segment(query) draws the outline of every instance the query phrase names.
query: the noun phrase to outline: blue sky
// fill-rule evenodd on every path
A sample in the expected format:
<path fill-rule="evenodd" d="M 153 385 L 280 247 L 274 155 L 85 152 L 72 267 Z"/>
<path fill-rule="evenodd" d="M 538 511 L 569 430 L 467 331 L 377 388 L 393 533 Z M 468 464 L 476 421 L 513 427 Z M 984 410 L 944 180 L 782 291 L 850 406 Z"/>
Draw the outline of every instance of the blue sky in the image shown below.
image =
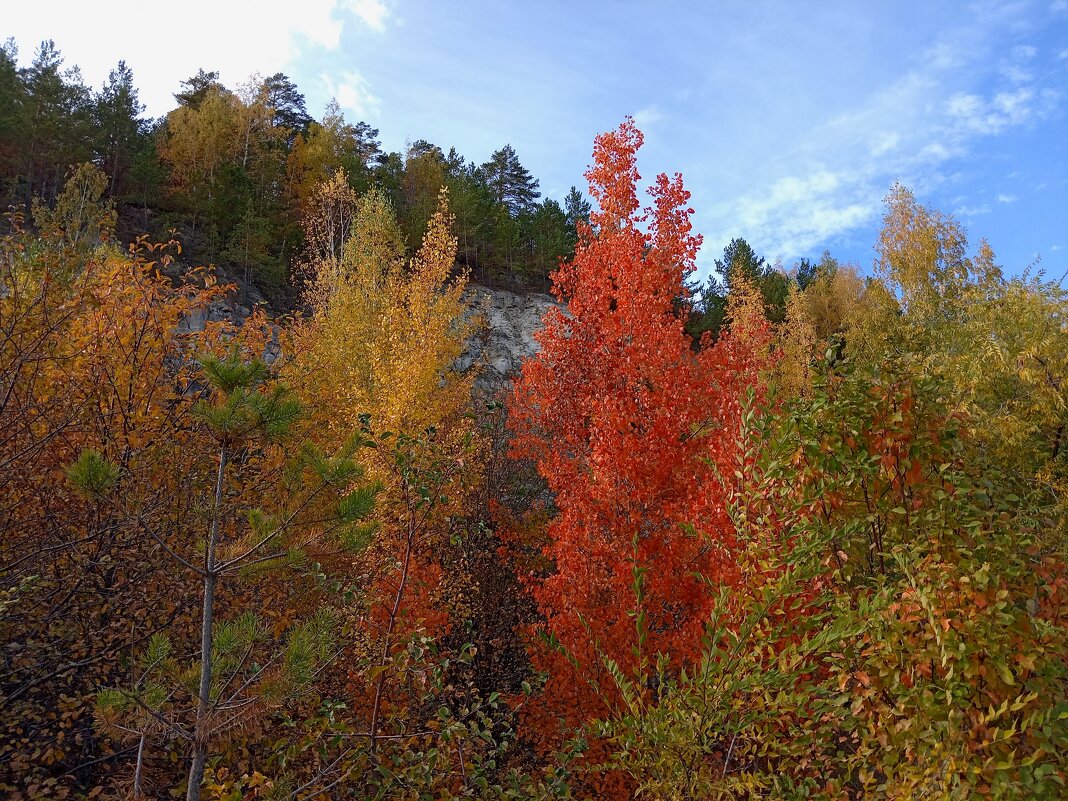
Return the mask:
<path fill-rule="evenodd" d="M 985 235 L 1008 272 L 1017 274 L 1038 257 L 1050 278 L 1061 278 L 1068 266 L 1068 1 L 1016 0 L 1009 2 L 693 2 L 447 2 L 427 0 L 304 0 L 300 2 L 63 2 L 17 4 L 0 24 L 0 36 L 15 35 L 25 63 L 40 39 L 50 37 L 95 86 L 121 56 L 131 65 L 150 114 L 165 113 L 179 82 L 199 68 L 219 69 L 227 85 L 280 70 L 295 78 L 315 115 L 335 96 L 348 116 L 377 126 L 388 150 L 422 138 L 482 162 L 499 146 L 510 142 L 549 196 L 560 197 L 583 177 L 595 135 L 633 114 L 647 137 L 639 162 L 643 175 L 680 171 L 692 193 L 696 227 L 706 239 L 699 261 L 705 271 L 732 236 L 743 236 L 763 255 L 790 263 L 826 250 L 870 269 L 885 193 L 896 179 L 913 189 L 922 201 L 959 216 L 974 242 Z"/>

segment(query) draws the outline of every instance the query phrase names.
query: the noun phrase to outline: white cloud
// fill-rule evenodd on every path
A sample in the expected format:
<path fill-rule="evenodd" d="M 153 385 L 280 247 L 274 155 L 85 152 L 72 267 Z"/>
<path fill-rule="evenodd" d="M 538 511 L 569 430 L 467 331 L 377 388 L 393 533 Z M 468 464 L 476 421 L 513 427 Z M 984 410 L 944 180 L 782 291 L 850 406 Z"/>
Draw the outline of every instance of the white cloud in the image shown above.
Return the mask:
<path fill-rule="evenodd" d="M 949 42 L 944 41 L 938 43 L 930 48 L 924 53 L 923 60 L 930 68 L 943 70 L 950 69 L 961 66 L 966 62 L 966 53 Z"/>
<path fill-rule="evenodd" d="M 931 162 L 935 163 L 944 161 L 950 158 L 952 154 L 951 149 L 945 144 L 941 142 L 932 142 L 919 149 L 917 156 L 917 160 L 923 162 Z"/>
<path fill-rule="evenodd" d="M 1032 80 L 1034 76 L 1032 72 L 1017 64 L 1003 64 L 999 70 L 1001 75 L 1011 82 L 1016 83 L 1023 83 Z"/>
<path fill-rule="evenodd" d="M 20 47 L 20 62 L 28 64 L 39 41 L 54 38 L 68 66 L 79 65 L 88 84 L 99 86 L 121 56 L 132 69 L 148 114 L 159 116 L 174 107 L 173 95 L 180 83 L 201 68 L 220 71 L 220 79 L 228 86 L 237 86 L 253 74 L 269 75 L 279 71 L 292 73 L 297 60 L 310 50 L 337 50 L 346 24 L 355 18 L 374 30 L 382 30 L 390 11 L 378 0 L 262 0 L 253 4 L 208 0 L 188 0 L 164 13 L 150 13 L 146 22 L 156 33 L 147 36 L 134 21 L 146 18 L 145 6 L 138 0 L 102 0 L 90 4 L 80 0 L 53 0 L 49 3 L 17 4 L 4 13 L 4 36 L 14 36 Z M 86 35 L 86 31 L 99 31 L 103 20 L 129 20 L 130 30 L 116 29 L 116 46 L 101 47 L 97 36 Z"/>
<path fill-rule="evenodd" d="M 870 151 L 871 155 L 876 157 L 884 155 L 896 148 L 901 140 L 900 134 L 895 131 L 884 132 L 876 136 L 870 147 Z"/>
<path fill-rule="evenodd" d="M 863 224 L 877 216 L 880 204 L 879 197 L 865 197 L 851 186 L 851 177 L 817 167 L 807 175 L 784 177 L 776 181 L 768 193 L 751 193 L 717 209 L 717 216 L 731 218 L 730 228 L 708 239 L 710 249 L 723 245 L 739 232 L 762 245 L 763 251 L 771 258 L 790 258 L 806 252 L 842 232 Z"/>
<path fill-rule="evenodd" d="M 958 93 L 951 96 L 947 104 L 947 111 L 952 117 L 969 118 L 976 116 L 982 109 L 984 105 L 982 98 L 974 94 L 968 94 Z"/>
<path fill-rule="evenodd" d="M 378 32 L 383 32 L 386 26 L 386 22 L 391 13 L 388 7 L 380 0 L 343 0 L 343 6 L 352 13 L 367 26 Z"/>
<path fill-rule="evenodd" d="M 1034 79 L 1034 73 L 1026 65 L 1033 60 L 1038 51 L 1034 46 L 1020 45 L 1012 48 L 1007 58 L 1002 59 L 999 63 L 999 74 L 1012 83 L 1020 84 L 1028 82 Z"/>
<path fill-rule="evenodd" d="M 1008 128 L 1024 124 L 1041 115 L 1054 102 L 1055 98 L 1037 95 L 1031 86 L 1023 86 L 1014 90 L 997 92 L 992 98 L 986 99 L 978 95 L 957 93 L 949 98 L 946 109 L 958 136 L 966 133 L 977 135 L 996 135 Z"/>
<path fill-rule="evenodd" d="M 1018 123 L 1028 116 L 1030 112 L 1030 103 L 1034 97 L 1034 91 L 1029 88 L 1022 88 L 1012 92 L 1000 92 L 994 96 L 993 106 L 1008 118 L 1008 123 Z"/>
<path fill-rule="evenodd" d="M 799 133 L 751 185 L 765 188 L 746 191 L 733 201 L 721 203 L 706 214 L 705 228 L 717 229 L 721 236 L 709 236 L 709 252 L 718 240 L 740 235 L 760 245 L 766 255 L 790 260 L 843 237 L 878 219 L 887 188 L 897 179 L 921 195 L 968 181 L 966 175 L 953 166 L 987 139 L 1040 121 L 1063 104 L 1064 92 L 1043 88 L 1028 66 L 1039 53 L 1031 46 L 1004 47 L 1002 60 L 990 57 L 999 47 L 997 38 L 1007 21 L 996 12 L 981 30 L 959 35 L 930 48 L 916 61 L 916 68 L 834 116 L 830 121 Z M 972 217 L 992 213 L 992 203 L 970 204 L 962 197 L 953 203 L 959 216 Z M 1016 197 L 1002 193 L 996 202 L 1013 203 Z"/>
<path fill-rule="evenodd" d="M 659 121 L 663 118 L 663 113 L 657 105 L 653 104 L 644 107 L 635 112 L 633 116 L 635 122 L 639 129 L 645 131 L 653 124 Z"/>
<path fill-rule="evenodd" d="M 1063 246 L 1059 244 L 1053 244 L 1055 245 L 1051 245 L 1050 250 L 1051 252 L 1055 252 L 1061 250 Z"/>
<path fill-rule="evenodd" d="M 379 111 L 380 100 L 370 90 L 368 83 L 359 73 L 352 71 L 346 71 L 341 74 L 339 81 L 329 74 L 324 73 L 320 77 L 329 95 L 333 96 L 342 108 L 350 111 L 358 117 L 365 118 L 378 115 Z"/>

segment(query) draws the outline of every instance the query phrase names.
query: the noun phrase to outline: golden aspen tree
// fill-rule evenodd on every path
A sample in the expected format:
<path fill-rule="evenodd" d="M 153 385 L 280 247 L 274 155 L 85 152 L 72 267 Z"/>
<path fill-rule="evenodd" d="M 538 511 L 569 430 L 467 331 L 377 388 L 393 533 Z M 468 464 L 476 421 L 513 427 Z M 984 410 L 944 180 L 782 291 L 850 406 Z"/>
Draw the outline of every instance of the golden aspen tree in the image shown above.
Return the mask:
<path fill-rule="evenodd" d="M 258 76 L 254 76 L 239 88 L 239 129 L 238 142 L 239 148 L 237 161 L 243 169 L 248 169 L 255 162 L 263 158 L 264 151 L 271 149 L 273 145 L 280 144 L 285 135 L 284 130 L 274 125 L 274 109 L 271 107 L 267 84 Z"/>
<path fill-rule="evenodd" d="M 896 183 L 886 198 L 887 211 L 876 246 L 877 256 L 876 267 L 880 276 L 899 290 L 901 302 L 905 307 L 916 306 L 917 312 L 926 312 L 959 298 L 961 288 L 968 278 L 971 264 L 966 254 L 967 240 L 963 227 L 951 216 L 919 204 L 911 191 Z"/>
<path fill-rule="evenodd" d="M 878 277 L 867 289 L 849 334 L 849 353 L 863 362 L 878 363 L 889 359 L 906 363 L 914 375 L 938 377 L 952 390 L 954 410 L 972 420 L 972 438 L 1022 483 L 1019 488 L 1055 514 L 1057 539 L 1063 546 L 1066 525 L 1064 433 L 1068 418 L 1068 360 L 1068 332 L 1063 321 L 1068 311 L 1068 296 L 1058 284 L 1030 274 L 1007 280 L 996 263 L 993 251 L 984 240 L 970 256 L 965 228 L 951 216 L 924 206 L 906 189 L 896 185 L 887 198 L 887 210 L 876 248 Z"/>
<path fill-rule="evenodd" d="M 324 431 L 332 438 L 343 438 L 359 427 L 361 415 L 370 415 L 376 429 L 417 435 L 429 427 L 440 427 L 463 414 L 467 407 L 473 376 L 461 376 L 451 370 L 473 325 L 464 321 L 465 306 L 461 298 L 466 282 L 464 275 L 450 281 L 456 250 L 447 203 L 447 191 L 441 190 L 437 212 L 430 218 L 423 244 L 411 262 L 405 265 L 403 239 L 385 195 L 373 190 L 357 203 L 350 234 L 339 261 L 323 249 L 309 297 L 314 309 L 312 316 L 294 328 L 290 371 L 315 390 L 305 394 L 319 401 Z"/>
<path fill-rule="evenodd" d="M 445 189 L 441 191 L 438 209 L 430 219 L 421 249 L 406 263 L 402 236 L 388 199 L 376 190 L 360 199 L 340 262 L 323 259 L 309 294 L 313 314 L 293 326 L 283 350 L 290 354 L 282 374 L 307 397 L 316 440 L 325 447 L 334 447 L 361 430 L 432 443 L 433 460 L 461 463 L 441 492 L 450 496 L 451 505 L 433 520 L 419 522 L 426 527 L 415 556 L 421 563 L 417 584 L 425 588 L 438 584 L 442 576 L 432 544 L 442 531 L 429 532 L 439 519 L 460 514 L 476 471 L 476 460 L 465 458 L 474 440 L 474 427 L 468 415 L 473 375 L 460 375 L 452 369 L 473 326 L 461 296 L 466 283 L 464 275 L 451 280 L 456 251 Z M 399 524 L 384 524 L 361 568 L 372 574 L 391 571 L 401 554 L 409 550 Z M 402 496 L 412 480 L 386 459 L 367 457 L 363 463 L 369 477 L 383 483 L 382 507 L 404 503 Z"/>
<path fill-rule="evenodd" d="M 381 192 L 371 191 L 356 204 L 351 230 L 340 259 L 320 258 L 308 296 L 312 315 L 294 325 L 282 350 L 289 355 L 282 374 L 308 399 L 313 439 L 328 450 L 356 435 L 373 438 L 378 444 L 360 458 L 369 478 L 380 484 L 381 524 L 367 548 L 350 565 L 359 602 L 341 609 L 347 635 L 345 691 L 353 725 L 368 733 L 368 760 L 378 760 L 378 748 L 406 726 L 390 710 L 415 706 L 409 676 L 423 668 L 410 664 L 409 643 L 440 636 L 462 613 L 468 577 L 463 569 L 449 569 L 456 560 L 451 540 L 466 511 L 479 464 L 471 455 L 477 439 L 468 411 L 473 377 L 452 370 L 472 327 L 462 297 L 466 277 L 451 278 L 457 249 L 443 188 L 418 253 L 406 261 L 402 234 L 389 202 Z"/>
<path fill-rule="evenodd" d="M 807 312 L 804 302 L 804 293 L 792 285 L 786 301 L 786 315 L 784 323 L 779 332 L 779 345 L 782 357 L 778 365 L 776 381 L 779 390 L 783 397 L 794 397 L 807 395 L 812 383 L 811 363 L 816 354 L 818 340 L 816 330 Z"/>
<path fill-rule="evenodd" d="M 220 87 L 211 87 L 197 107 L 181 106 L 167 115 L 166 132 L 158 146 L 161 159 L 169 167 L 173 191 L 187 203 L 194 215 L 194 224 L 198 210 L 211 209 L 215 198 L 218 174 L 225 164 L 235 161 L 241 156 L 245 143 L 242 104 L 236 95 Z"/>
<path fill-rule="evenodd" d="M 814 329 L 815 337 L 823 343 L 828 337 L 845 331 L 851 326 L 851 317 L 856 313 L 865 292 L 865 282 L 853 265 L 840 263 L 831 271 L 819 276 L 803 289 L 798 299 L 804 314 Z"/>
<path fill-rule="evenodd" d="M 778 329 L 777 344 L 783 359 L 777 364 L 776 383 L 783 399 L 808 395 L 815 377 L 812 371 L 813 363 L 824 356 L 828 347 L 841 345 L 841 336 L 849 334 L 854 318 L 863 311 L 865 284 L 852 265 L 840 265 L 831 260 L 820 264 L 817 274 L 801 288 L 796 284 L 791 284 L 785 305 L 785 319 Z"/>
<path fill-rule="evenodd" d="M 321 122 L 311 122 L 304 131 L 296 135 L 287 159 L 286 172 L 287 191 L 298 214 L 305 215 L 313 205 L 313 198 L 317 185 L 327 180 L 341 168 L 357 186 L 364 186 L 374 158 L 378 151 L 377 130 L 362 122 L 354 124 L 347 123 L 335 101 L 327 107 Z"/>
<path fill-rule="evenodd" d="M 341 257 L 351 232 L 358 199 L 343 170 L 339 169 L 329 178 L 316 184 L 310 195 L 307 210 L 300 221 L 304 236 L 304 256 L 297 270 L 304 274 L 310 290 L 307 299 L 314 307 L 320 307 L 327 297 L 319 297 L 324 290 L 330 295 L 336 287 L 331 282 L 338 274 Z"/>
<path fill-rule="evenodd" d="M 427 222 L 435 210 L 440 189 L 445 183 L 446 174 L 442 153 L 437 147 L 419 151 L 413 146 L 409 149 L 405 162 L 402 180 L 402 192 L 405 206 L 404 223 L 406 241 L 414 243 L 420 241 L 426 230 Z"/>

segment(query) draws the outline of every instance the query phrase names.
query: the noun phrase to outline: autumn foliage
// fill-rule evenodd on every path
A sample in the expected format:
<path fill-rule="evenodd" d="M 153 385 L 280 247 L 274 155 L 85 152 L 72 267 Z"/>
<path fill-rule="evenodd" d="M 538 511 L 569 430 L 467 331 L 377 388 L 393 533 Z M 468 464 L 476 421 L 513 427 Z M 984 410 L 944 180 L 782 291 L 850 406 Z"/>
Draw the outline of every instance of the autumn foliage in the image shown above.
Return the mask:
<path fill-rule="evenodd" d="M 516 454 L 533 458 L 554 495 L 557 512 L 547 527 L 545 553 L 553 565 L 551 575 L 529 577 L 547 632 L 568 654 L 540 648 L 536 663 L 551 676 L 543 694 L 547 727 L 557 718 L 569 728 L 604 712 L 610 697 L 598 696 L 593 683 L 603 683 L 604 658 L 632 666 L 641 650 L 667 653 L 679 668 L 696 658 L 713 594 L 708 588 L 735 580 L 735 532 L 725 509 L 738 461 L 741 409 L 764 399 L 760 371 L 767 364 L 769 328 L 763 318 L 744 320 L 738 305 L 738 325 L 715 344 L 695 352 L 677 308 L 686 300 L 685 278 L 692 272 L 700 237 L 691 233 L 689 198 L 680 176 L 659 175 L 650 189 L 651 206 L 638 211 L 636 156 L 643 137 L 629 119 L 616 131 L 598 136 L 588 180 L 598 208 L 581 232 L 575 258 L 554 273 L 554 290 L 569 310 L 549 313 L 537 357 L 525 364 L 510 407 Z M 632 610 L 634 580 L 641 573 L 645 585 L 640 607 Z M 635 616 L 646 632 L 638 637 Z"/>
<path fill-rule="evenodd" d="M 411 207 L 399 223 L 390 187 L 347 176 L 358 131 L 336 116 L 293 135 L 288 164 L 264 94 L 235 97 L 203 77 L 173 116 L 163 154 L 198 226 L 212 229 L 235 158 L 265 168 L 264 182 L 291 182 L 302 220 L 300 308 L 292 317 L 244 310 L 211 269 L 185 266 L 179 242 L 119 244 L 105 175 L 89 163 L 72 171 L 65 190 L 6 217 L 0 257 L 0 790 L 9 798 L 413 798 L 523 800 L 559 798 L 748 799 L 1060 798 L 1068 785 L 1068 666 L 1066 293 L 1040 275 L 1005 278 L 985 242 L 972 254 L 962 225 L 896 186 L 889 195 L 874 277 L 828 256 L 788 272 L 767 266 L 742 239 L 730 243 L 724 296 L 688 290 L 700 244 L 681 177 L 657 176 L 642 208 L 636 159 L 643 137 L 631 120 L 597 138 L 588 177 L 595 206 L 553 279 L 558 301 L 504 403 L 483 396 L 462 354 L 483 321 L 469 309 L 451 202 L 471 211 L 425 142 L 411 148 L 422 177 L 396 185 Z M 255 263 L 253 208 L 235 243 Z"/>

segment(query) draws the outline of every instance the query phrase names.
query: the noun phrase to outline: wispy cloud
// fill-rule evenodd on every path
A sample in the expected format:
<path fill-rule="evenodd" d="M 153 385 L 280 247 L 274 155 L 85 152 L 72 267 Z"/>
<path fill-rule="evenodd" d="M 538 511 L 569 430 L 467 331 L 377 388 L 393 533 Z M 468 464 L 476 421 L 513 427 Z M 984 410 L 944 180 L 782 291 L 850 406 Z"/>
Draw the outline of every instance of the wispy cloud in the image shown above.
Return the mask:
<path fill-rule="evenodd" d="M 883 197 L 891 183 L 898 179 L 921 193 L 959 180 L 957 161 L 979 147 L 983 141 L 1041 121 L 1062 105 L 1061 91 L 1043 86 L 1031 66 L 1039 52 L 1030 45 L 1015 46 L 999 61 L 989 56 L 996 51 L 998 31 L 1007 23 L 1003 13 L 992 13 L 984 28 L 941 42 L 921 54 L 916 67 L 823 124 L 801 134 L 795 147 L 775 164 L 781 174 L 770 181 L 770 189 L 750 191 L 729 203 L 719 204 L 711 218 L 720 230 L 708 238 L 712 247 L 741 231 L 758 243 L 770 257 L 795 258 L 878 219 Z M 992 213 L 990 204 L 961 204 L 955 212 L 964 218 Z M 1000 194 L 996 201 L 1005 204 L 1017 200 L 1014 195 Z"/>
<path fill-rule="evenodd" d="M 717 216 L 731 218 L 730 230 L 741 231 L 770 246 L 769 253 L 773 258 L 800 254 L 846 230 L 864 222 L 878 212 L 879 200 L 862 196 L 856 189 L 849 174 L 818 169 L 808 175 L 783 177 L 776 181 L 767 193 L 750 193 L 729 204 L 722 204 L 714 211 Z M 732 234 L 725 230 L 717 238 L 725 239 Z"/>
<path fill-rule="evenodd" d="M 972 94 L 956 94 L 949 99 L 946 108 L 949 117 L 950 129 L 960 138 L 969 134 L 996 135 L 1008 128 L 1026 123 L 1042 114 L 1047 101 L 1053 99 L 1039 94 L 1035 89 L 1028 85 L 1011 91 L 999 91 L 991 97 L 985 98 Z"/>
<path fill-rule="evenodd" d="M 352 13 L 368 27 L 378 32 L 385 32 L 386 24 L 391 15 L 391 11 L 382 0 L 342 0 L 342 7 Z"/>
<path fill-rule="evenodd" d="M 869 149 L 872 156 L 882 156 L 892 151 L 901 142 L 901 137 L 899 133 L 895 131 L 888 131 L 876 135 Z"/>
<path fill-rule="evenodd" d="M 663 113 L 659 106 L 654 104 L 643 107 L 633 114 L 634 121 L 641 130 L 645 131 L 653 125 L 663 119 Z"/>
<path fill-rule="evenodd" d="M 923 62 L 931 68 L 944 70 L 963 66 L 966 61 L 966 52 L 947 41 L 937 42 L 923 54 Z"/>
<path fill-rule="evenodd" d="M 345 71 L 337 78 L 325 73 L 320 76 L 328 94 L 335 98 L 342 108 L 351 112 L 359 118 L 365 118 L 377 116 L 379 112 L 380 100 L 371 91 L 368 83 L 359 72 L 352 71 Z"/>
<path fill-rule="evenodd" d="M 999 61 L 999 71 L 1000 75 L 1013 83 L 1023 83 L 1033 80 L 1034 74 L 1029 65 L 1038 52 L 1036 47 L 1028 45 L 1021 45 L 1013 48 L 1008 55 Z"/>

